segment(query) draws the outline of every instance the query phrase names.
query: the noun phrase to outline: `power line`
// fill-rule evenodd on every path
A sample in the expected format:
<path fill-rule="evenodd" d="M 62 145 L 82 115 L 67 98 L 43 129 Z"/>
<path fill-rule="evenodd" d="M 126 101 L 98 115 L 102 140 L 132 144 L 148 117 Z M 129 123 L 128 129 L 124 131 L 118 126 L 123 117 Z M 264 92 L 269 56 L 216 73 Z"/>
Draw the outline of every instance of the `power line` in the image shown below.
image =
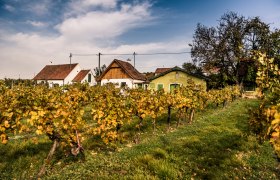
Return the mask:
<path fill-rule="evenodd" d="M 165 55 L 180 54 L 185 54 L 190 53 L 192 52 L 184 51 L 182 52 L 164 52 L 148 53 L 101 53 L 102 56 L 108 56 L 123 55 Z M 74 56 L 97 56 L 100 54 L 71 54 Z"/>
<path fill-rule="evenodd" d="M 72 54 L 72 56 L 98 56 L 98 54 Z"/>
<path fill-rule="evenodd" d="M 132 55 L 134 54 L 129 54 L 125 53 L 121 54 L 123 53 L 118 53 L 114 54 L 101 54 L 103 55 L 107 56 L 106 55 L 110 56 L 115 55 Z"/>
<path fill-rule="evenodd" d="M 186 54 L 191 52 L 161 52 L 159 53 L 150 53 L 136 54 L 137 55 L 163 55 L 176 54 Z"/>
<path fill-rule="evenodd" d="M 80 54 L 82 53 L 74 54 L 70 53 L 70 65 L 71 63 L 71 57 L 74 56 L 98 56 L 98 74 L 100 75 L 101 70 L 100 68 L 100 64 L 101 56 L 112 56 L 127 55 L 131 55 L 133 56 L 133 60 L 134 62 L 133 66 L 135 69 L 135 59 L 136 55 L 139 56 L 144 56 L 161 55 L 175 55 L 191 53 L 192 52 L 184 51 L 182 52 L 163 52 L 147 53 L 135 53 L 137 52 L 129 53 L 100 53 L 100 52 L 97 54 Z"/>

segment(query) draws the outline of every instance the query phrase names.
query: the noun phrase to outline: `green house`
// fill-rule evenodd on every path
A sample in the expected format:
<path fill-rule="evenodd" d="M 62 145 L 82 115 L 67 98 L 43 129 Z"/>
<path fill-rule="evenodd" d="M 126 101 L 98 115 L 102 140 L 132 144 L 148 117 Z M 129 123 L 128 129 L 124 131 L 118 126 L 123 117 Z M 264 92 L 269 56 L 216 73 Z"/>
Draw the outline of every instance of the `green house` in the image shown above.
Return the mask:
<path fill-rule="evenodd" d="M 150 78 L 150 83 L 148 89 L 155 90 L 156 90 L 164 89 L 165 92 L 169 92 L 178 87 L 186 85 L 186 84 L 188 80 L 189 79 L 193 80 L 195 84 L 200 85 L 206 89 L 207 87 L 205 78 L 201 76 L 187 73 L 185 70 L 178 67 L 174 67 L 174 68 L 167 69 L 167 70 L 163 72 L 158 74 L 156 72 L 156 76 Z"/>

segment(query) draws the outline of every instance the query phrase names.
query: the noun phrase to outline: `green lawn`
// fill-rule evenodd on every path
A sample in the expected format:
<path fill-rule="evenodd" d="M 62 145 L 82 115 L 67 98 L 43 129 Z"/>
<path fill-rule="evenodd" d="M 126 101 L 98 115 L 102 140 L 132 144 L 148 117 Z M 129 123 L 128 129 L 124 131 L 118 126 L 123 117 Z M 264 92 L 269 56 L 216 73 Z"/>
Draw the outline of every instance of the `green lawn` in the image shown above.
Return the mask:
<path fill-rule="evenodd" d="M 146 127 L 140 135 L 140 144 L 135 144 L 132 140 L 125 140 L 121 143 L 106 147 L 97 139 L 90 141 L 84 143 L 85 153 L 85 158 L 64 157 L 63 153 L 57 153 L 52 163 L 43 179 L 192 179 L 280 179 L 280 171 L 276 168 L 278 165 L 274 157 L 272 149 L 268 142 L 262 144 L 258 144 L 254 136 L 248 132 L 248 119 L 247 108 L 256 108 L 258 104 L 258 100 L 237 100 L 226 107 L 214 109 L 210 108 L 202 112 L 196 114 L 194 123 L 190 125 L 184 122 L 176 129 L 176 121 L 173 122 L 171 131 L 166 134 L 166 117 L 162 117 L 159 121 L 157 131 L 153 134 L 151 125 Z M 35 177 L 47 154 L 51 144 L 48 140 L 42 138 L 36 146 L 31 140 L 21 141 L 12 141 L 7 145 L 0 145 L 0 152 L 1 156 L 0 161 L 0 179 L 31 179 Z M 137 132 L 133 131 L 131 132 L 123 132 L 124 136 L 134 138 Z M 132 129 L 133 124 L 125 130 Z"/>

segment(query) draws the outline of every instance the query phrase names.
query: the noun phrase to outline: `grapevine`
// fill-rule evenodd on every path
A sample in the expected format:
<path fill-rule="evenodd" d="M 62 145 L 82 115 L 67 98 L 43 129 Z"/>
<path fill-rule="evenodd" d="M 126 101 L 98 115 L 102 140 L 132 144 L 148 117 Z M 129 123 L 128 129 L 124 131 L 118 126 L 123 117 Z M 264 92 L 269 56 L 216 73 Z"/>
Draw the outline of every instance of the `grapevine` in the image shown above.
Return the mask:
<path fill-rule="evenodd" d="M 261 54 L 263 53 L 256 52 L 255 58 L 258 62 L 258 68 L 257 77 L 256 81 L 260 92 L 262 96 L 262 101 L 257 111 L 253 112 L 250 121 L 252 131 L 257 135 L 260 141 L 262 141 L 268 138 L 274 148 L 276 154 L 280 159 L 280 120 L 279 116 L 280 112 L 280 76 L 278 64 L 276 59 L 267 57 L 266 54 Z"/>

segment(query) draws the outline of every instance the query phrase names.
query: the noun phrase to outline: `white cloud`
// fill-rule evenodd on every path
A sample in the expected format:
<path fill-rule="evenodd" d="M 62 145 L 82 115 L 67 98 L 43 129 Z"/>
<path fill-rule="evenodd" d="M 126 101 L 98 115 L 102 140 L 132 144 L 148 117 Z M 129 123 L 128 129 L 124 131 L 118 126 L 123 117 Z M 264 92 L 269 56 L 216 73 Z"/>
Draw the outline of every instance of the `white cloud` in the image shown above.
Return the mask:
<path fill-rule="evenodd" d="M 30 20 L 26 21 L 26 23 L 31 25 L 35 27 L 42 28 L 40 27 L 45 27 L 48 25 L 46 23 L 38 21 L 33 21 Z"/>
<path fill-rule="evenodd" d="M 78 41 L 92 41 L 100 39 L 104 40 L 114 38 L 120 35 L 129 30 L 137 27 L 144 26 L 152 19 L 150 12 L 150 5 L 146 3 L 142 4 L 138 4 L 134 6 L 128 5 L 122 5 L 120 10 L 115 10 L 107 12 L 108 11 L 95 11 L 89 12 L 84 15 L 67 19 L 62 23 L 56 26 L 59 32 L 67 39 L 73 41 L 73 40 Z"/>
<path fill-rule="evenodd" d="M 146 2 L 141 4 L 122 4 L 117 8 L 114 0 L 102 1 L 82 1 L 96 6 L 99 4 L 107 8 L 112 8 L 109 10 L 97 10 L 78 15 L 77 17 L 69 17 L 55 27 L 58 32 L 57 36 L 44 36 L 40 34 L 32 33 L 16 33 L 0 30 L 0 47 L 1 51 L 0 56 L 0 78 L 9 77 L 14 78 L 18 78 L 20 73 L 20 78 L 33 78 L 34 74 L 38 73 L 41 69 L 51 61 L 55 64 L 69 63 L 69 53 L 111 53 L 142 53 L 178 51 L 182 51 L 185 47 L 184 43 L 172 42 L 154 42 L 139 44 L 118 44 L 113 46 L 107 43 L 108 42 L 116 40 L 116 38 L 132 29 L 148 25 L 154 17 L 151 15 L 150 4 Z M 175 65 L 173 56 L 141 56 L 137 55 L 136 66 L 140 71 L 152 71 L 155 66 L 161 66 L 171 67 Z M 92 68 L 97 67 L 98 56 L 81 57 L 73 55 L 72 62 L 76 62 L 81 64 L 82 68 Z M 101 63 L 108 65 L 115 57 L 124 60 L 128 58 L 133 59 L 133 55 L 129 56 L 102 56 Z M 30 20 L 26 22 L 37 27 L 42 27 L 47 24 L 42 22 Z M 174 58 L 185 59 L 182 57 L 176 57 Z M 181 65 L 179 60 L 176 65 Z"/>
<path fill-rule="evenodd" d="M 69 54 L 71 51 L 74 55 L 72 59 L 72 62 L 80 63 L 82 68 L 88 69 L 89 68 L 93 69 L 93 68 L 98 66 L 97 62 L 98 58 L 97 56 L 76 56 L 75 53 L 84 53 L 97 54 L 98 52 L 105 53 L 132 53 L 130 55 L 101 56 L 101 64 L 105 64 L 108 66 L 111 61 L 116 58 L 117 59 L 125 60 L 129 58 L 134 59 L 132 54 L 134 51 L 138 54 L 144 53 L 167 52 L 177 52 L 186 51 L 186 47 L 184 41 L 170 40 L 167 42 L 155 42 L 139 44 L 125 44 L 117 46 L 108 46 L 105 48 L 99 47 L 98 44 L 78 43 L 70 43 L 61 36 L 55 37 L 47 37 L 31 34 L 18 33 L 13 35 L 7 36 L 9 34 L 5 34 L 5 38 L 0 35 L 0 40 L 10 43 L 0 44 L 1 51 L 0 58 L 3 61 L 0 61 L 0 78 L 8 77 L 17 78 L 20 73 L 21 78 L 33 78 L 34 74 L 38 73 L 41 69 L 51 61 L 55 64 L 69 63 Z M 179 66 L 186 61 L 189 54 L 183 54 L 181 55 L 164 55 L 148 56 L 136 55 L 136 68 L 141 72 L 154 71 L 158 67 L 174 67 L 175 65 Z"/>

